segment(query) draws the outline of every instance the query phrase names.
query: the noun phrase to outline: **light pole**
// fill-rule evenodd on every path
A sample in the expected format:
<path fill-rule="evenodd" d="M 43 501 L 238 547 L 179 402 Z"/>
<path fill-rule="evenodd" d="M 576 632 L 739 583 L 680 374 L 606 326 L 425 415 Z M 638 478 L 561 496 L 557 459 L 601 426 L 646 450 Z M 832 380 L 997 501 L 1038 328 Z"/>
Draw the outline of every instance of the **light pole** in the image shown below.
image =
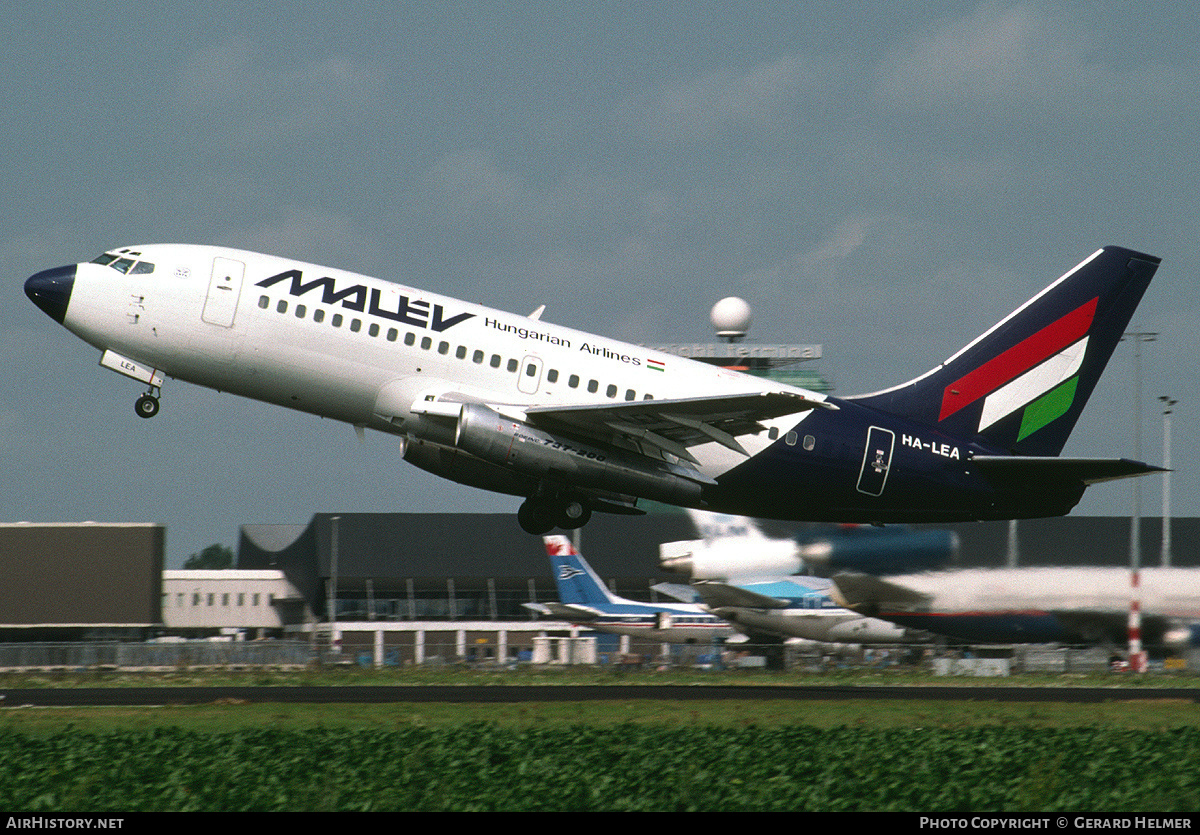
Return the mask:
<path fill-rule="evenodd" d="M 1160 563 L 1162 567 L 1170 567 L 1172 561 L 1171 550 L 1170 468 L 1171 464 L 1170 448 L 1171 444 L 1171 416 L 1174 406 L 1179 402 L 1167 396 L 1159 396 L 1159 400 L 1163 405 L 1163 484 L 1162 539 Z"/>
<path fill-rule="evenodd" d="M 1146 654 L 1143 649 L 1141 637 L 1140 596 L 1140 526 L 1141 504 L 1140 478 L 1133 478 L 1132 482 L 1133 500 L 1130 535 L 1131 599 L 1128 626 L 1128 661 L 1130 669 L 1135 672 L 1146 672 Z M 1141 460 L 1141 406 L 1142 402 L 1141 379 L 1141 343 L 1155 341 L 1158 334 L 1153 332 L 1126 332 L 1121 339 L 1131 339 L 1134 345 L 1134 380 L 1135 388 L 1134 421 L 1135 460 Z"/>
<path fill-rule="evenodd" d="M 340 652 L 340 643 L 337 630 L 337 593 L 338 571 L 338 531 L 340 516 L 331 516 L 331 568 L 329 602 L 330 642 L 331 651 L 335 653 Z"/>

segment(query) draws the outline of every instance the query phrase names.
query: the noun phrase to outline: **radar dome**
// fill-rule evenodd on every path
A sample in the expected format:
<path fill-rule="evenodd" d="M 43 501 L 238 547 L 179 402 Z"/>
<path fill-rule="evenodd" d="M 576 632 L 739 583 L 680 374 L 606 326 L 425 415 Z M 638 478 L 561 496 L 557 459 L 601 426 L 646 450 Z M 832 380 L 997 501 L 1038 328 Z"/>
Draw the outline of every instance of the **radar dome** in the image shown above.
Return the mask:
<path fill-rule="evenodd" d="M 743 299 L 736 297 L 727 297 L 716 303 L 711 310 L 710 319 L 718 336 L 731 339 L 738 339 L 744 337 L 748 331 L 751 323 L 752 313 L 750 305 Z"/>

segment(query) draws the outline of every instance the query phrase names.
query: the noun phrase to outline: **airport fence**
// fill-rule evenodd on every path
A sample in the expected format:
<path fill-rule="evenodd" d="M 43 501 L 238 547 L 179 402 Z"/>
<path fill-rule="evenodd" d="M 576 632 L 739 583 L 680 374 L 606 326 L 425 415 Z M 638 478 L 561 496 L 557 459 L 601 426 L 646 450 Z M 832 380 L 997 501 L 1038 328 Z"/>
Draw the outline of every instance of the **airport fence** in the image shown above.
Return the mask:
<path fill-rule="evenodd" d="M 194 667 L 283 667 L 308 665 L 313 659 L 313 646 L 307 641 L 281 641 L 245 642 L 193 640 L 167 643 L 144 642 L 4 643 L 0 643 L 0 670 L 50 669 L 56 670 L 133 669 L 174 669 Z"/>
<path fill-rule="evenodd" d="M 455 666 L 494 668 L 529 665 L 592 666 L 631 670 L 694 669 L 723 670 L 762 668 L 818 673 L 851 670 L 908 670 L 951 676 L 1003 676 L 1022 673 L 1091 673 L 1120 668 L 1120 663 L 1105 649 L 1044 646 L 980 647 L 970 651 L 948 650 L 927 645 L 868 647 L 841 645 L 758 645 L 746 643 L 721 646 L 689 644 L 643 645 L 622 652 L 587 636 L 538 638 L 530 647 L 504 647 L 482 643 L 428 641 L 417 654 L 412 648 L 349 646 L 333 649 L 327 642 L 299 640 L 238 641 L 185 640 L 169 642 L 0 643 L 0 671 L 173 670 L 196 668 L 295 668 L 317 665 L 370 667 Z M 1185 672 L 1200 667 L 1200 658 L 1153 664 L 1155 670 Z"/>

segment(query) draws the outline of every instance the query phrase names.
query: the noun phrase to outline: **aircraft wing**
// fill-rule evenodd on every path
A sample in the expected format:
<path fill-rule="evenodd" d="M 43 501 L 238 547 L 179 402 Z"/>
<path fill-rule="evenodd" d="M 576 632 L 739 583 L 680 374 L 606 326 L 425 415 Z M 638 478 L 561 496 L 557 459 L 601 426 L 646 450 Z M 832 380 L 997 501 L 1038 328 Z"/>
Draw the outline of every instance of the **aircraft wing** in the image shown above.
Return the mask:
<path fill-rule="evenodd" d="M 834 576 L 831 595 L 838 604 L 864 614 L 874 614 L 884 605 L 891 609 L 918 611 L 927 607 L 931 600 L 929 596 L 908 587 L 882 579 L 873 575 L 853 573 L 841 573 Z"/>
<path fill-rule="evenodd" d="M 692 584 L 708 607 L 712 609 L 733 607 L 740 608 L 767 609 L 785 609 L 791 605 L 788 601 L 754 592 L 740 587 L 709 581 L 702 581 Z"/>
<path fill-rule="evenodd" d="M 693 587 L 689 585 L 669 583 L 664 582 L 653 585 L 651 588 L 656 591 L 672 597 L 685 603 L 696 603 L 700 602 L 700 598 L 697 592 Z"/>
<path fill-rule="evenodd" d="M 604 613 L 592 607 L 574 604 L 566 604 L 555 602 L 533 604 L 526 603 L 522 605 L 546 616 L 572 621 L 590 621 L 601 617 Z"/>
<path fill-rule="evenodd" d="M 540 428 L 579 434 L 607 443 L 623 438 L 622 446 L 648 444 L 694 463 L 695 459 L 686 447 L 709 442 L 717 442 L 744 455 L 750 455 L 736 439 L 737 435 L 763 430 L 760 421 L 817 408 L 838 409 L 833 403 L 790 392 L 759 392 L 754 393 L 667 400 L 647 400 L 568 406 L 537 406 L 526 409 L 527 420 Z"/>
<path fill-rule="evenodd" d="M 1023 483 L 1054 481 L 1076 481 L 1086 484 L 1144 475 L 1156 472 L 1166 472 L 1164 468 L 1128 459 L 1065 458 L 1048 456 L 998 456 L 976 455 L 970 460 L 986 476 Z"/>

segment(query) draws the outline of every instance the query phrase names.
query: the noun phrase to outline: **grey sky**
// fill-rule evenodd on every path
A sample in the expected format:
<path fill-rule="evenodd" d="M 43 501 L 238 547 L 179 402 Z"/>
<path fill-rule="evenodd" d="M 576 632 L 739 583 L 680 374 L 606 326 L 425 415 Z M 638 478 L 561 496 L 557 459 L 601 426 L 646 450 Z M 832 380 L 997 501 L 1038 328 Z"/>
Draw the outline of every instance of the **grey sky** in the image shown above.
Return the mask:
<path fill-rule="evenodd" d="M 368 7 L 340 2 L 292 6 L 190 4 L 186 7 L 44 3 L 7 11 L 0 126 L 7 211 L 0 233 L 10 290 L 0 307 L 5 403 L 0 406 L 0 444 L 10 477 L 0 484 L 6 519 L 166 522 L 171 565 L 213 541 L 233 543 L 241 522 L 301 522 L 317 511 L 514 510 L 518 501 L 439 481 L 400 461 L 394 440 L 372 435 L 361 445 L 348 427 L 168 381 L 159 418 L 143 422 L 132 413 L 139 385 L 98 367 L 95 352 L 44 316 L 20 292 L 29 274 L 121 245 L 152 242 L 212 243 L 285 255 L 389 278 L 521 313 L 548 303 L 547 320 L 635 341 L 708 340 L 707 309 L 725 294 L 743 295 L 755 308 L 754 336 L 763 341 L 821 341 L 838 394 L 871 391 L 916 375 L 944 358 L 1103 244 L 1124 244 L 1165 258 L 1133 324 L 1161 336 L 1144 350 L 1143 457 L 1159 461 L 1162 425 L 1156 395 L 1176 396 L 1174 506 L 1178 515 L 1200 514 L 1190 416 L 1200 403 L 1193 371 L 1198 318 L 1195 201 L 1200 137 L 1200 26 L 1190 8 L 1057 3 L 814 5 L 712 3 L 382 3 Z M 1121 348 L 1065 452 L 1078 455 L 1134 455 L 1131 351 Z M 1076 514 L 1128 514 L 1129 486 L 1092 487 Z M 1158 513 L 1159 480 L 1143 489 L 1146 512 Z"/>

